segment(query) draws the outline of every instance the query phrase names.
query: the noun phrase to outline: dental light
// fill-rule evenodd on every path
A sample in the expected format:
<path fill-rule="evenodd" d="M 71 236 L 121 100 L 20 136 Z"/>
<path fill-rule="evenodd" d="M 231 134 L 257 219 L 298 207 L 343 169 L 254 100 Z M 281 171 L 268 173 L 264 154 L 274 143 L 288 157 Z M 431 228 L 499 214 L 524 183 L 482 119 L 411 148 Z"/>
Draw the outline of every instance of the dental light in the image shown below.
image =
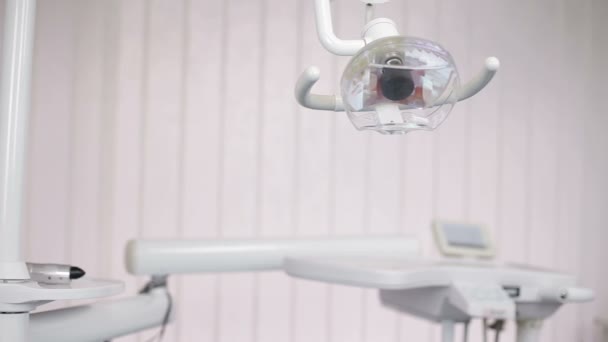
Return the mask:
<path fill-rule="evenodd" d="M 394 22 L 385 18 L 372 19 L 363 27 L 361 40 L 342 40 L 336 37 L 333 31 L 330 0 L 315 0 L 316 20 L 317 33 L 322 44 L 329 52 L 341 56 L 353 56 L 343 72 L 341 83 L 341 96 L 312 94 L 311 90 L 320 77 L 320 70 L 313 66 L 307 68 L 298 79 L 295 89 L 296 100 L 303 106 L 314 110 L 346 111 L 353 125 L 359 130 L 371 130 L 386 134 L 403 134 L 415 130 L 434 130 L 444 121 L 456 102 L 466 99 L 476 94 L 490 82 L 499 67 L 499 60 L 494 57 L 487 58 L 483 69 L 478 76 L 461 86 L 458 71 L 451 55 L 437 43 L 423 39 L 399 35 Z M 370 0 L 365 2 L 369 18 L 374 4 L 388 2 L 388 0 Z"/>

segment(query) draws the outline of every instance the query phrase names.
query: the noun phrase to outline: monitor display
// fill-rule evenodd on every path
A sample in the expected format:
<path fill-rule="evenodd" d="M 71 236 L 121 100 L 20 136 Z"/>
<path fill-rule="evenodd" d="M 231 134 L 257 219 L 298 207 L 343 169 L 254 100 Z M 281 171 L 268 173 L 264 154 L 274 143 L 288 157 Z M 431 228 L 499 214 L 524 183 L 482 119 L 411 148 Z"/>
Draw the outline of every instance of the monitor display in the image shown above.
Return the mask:
<path fill-rule="evenodd" d="M 450 246 L 482 249 L 487 247 L 487 243 L 480 227 L 476 225 L 454 223 L 442 224 L 442 227 L 446 241 Z"/>
<path fill-rule="evenodd" d="M 451 257 L 473 257 L 490 258 L 494 256 L 494 249 L 487 229 L 483 225 L 465 222 L 455 222 L 435 221 L 433 226 L 438 248 L 443 255 Z"/>

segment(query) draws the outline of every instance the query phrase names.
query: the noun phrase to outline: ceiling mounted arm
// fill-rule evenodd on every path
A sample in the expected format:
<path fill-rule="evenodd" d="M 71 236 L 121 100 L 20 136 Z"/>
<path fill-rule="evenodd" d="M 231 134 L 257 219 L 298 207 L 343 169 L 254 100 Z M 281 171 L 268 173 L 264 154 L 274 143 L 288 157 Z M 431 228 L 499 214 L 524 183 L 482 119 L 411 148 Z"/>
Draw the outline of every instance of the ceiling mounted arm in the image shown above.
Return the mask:
<path fill-rule="evenodd" d="M 322 45 L 330 52 L 336 55 L 345 56 L 352 56 L 366 45 L 364 39 L 350 40 L 343 40 L 338 38 L 335 34 L 333 29 L 333 25 L 330 0 L 315 0 L 315 8 L 316 26 L 319 39 Z"/>
<path fill-rule="evenodd" d="M 342 99 L 340 96 L 332 95 L 325 95 L 311 94 L 312 87 L 320 78 L 320 69 L 314 66 L 310 66 L 301 74 L 296 83 L 295 90 L 295 96 L 299 104 L 305 107 L 316 110 L 339 111 L 344 111 Z"/>
<path fill-rule="evenodd" d="M 488 57 L 485 61 L 484 69 L 476 76 L 468 82 L 460 87 L 456 92 L 457 101 L 461 101 L 469 98 L 475 95 L 485 87 L 492 79 L 496 73 L 500 66 L 499 60 L 495 57 Z"/>

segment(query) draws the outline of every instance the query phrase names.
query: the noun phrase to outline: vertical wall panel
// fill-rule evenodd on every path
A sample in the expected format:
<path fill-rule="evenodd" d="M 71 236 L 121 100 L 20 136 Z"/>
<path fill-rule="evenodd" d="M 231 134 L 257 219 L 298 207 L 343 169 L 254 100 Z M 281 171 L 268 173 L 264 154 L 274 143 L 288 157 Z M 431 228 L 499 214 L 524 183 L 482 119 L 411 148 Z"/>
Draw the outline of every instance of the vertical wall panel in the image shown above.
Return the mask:
<path fill-rule="evenodd" d="M 119 61 L 118 54 L 120 22 L 119 2 L 113 0 L 109 2 L 99 10 L 102 17 L 102 28 L 103 32 L 101 52 L 103 56 L 102 69 L 102 81 L 100 106 L 99 110 L 100 122 L 100 129 L 99 188 L 98 196 L 99 200 L 99 221 L 98 232 L 102 246 L 98 251 L 98 257 L 100 261 L 100 276 L 107 277 L 113 276 L 115 261 L 107 256 L 107 250 L 113 250 L 114 244 L 114 202 L 115 166 L 114 155 L 116 147 L 115 142 L 116 137 L 115 132 L 118 95 L 116 90 L 119 77 L 118 73 Z"/>
<path fill-rule="evenodd" d="M 584 313 L 585 318 L 598 315 L 605 323 L 608 319 L 608 294 L 605 290 L 605 285 L 608 280 L 608 274 L 602 264 L 608 255 L 605 243 L 608 239 L 608 231 L 605 227 L 606 217 L 606 203 L 608 203 L 608 181 L 605 176 L 608 172 L 608 158 L 605 148 L 608 144 L 608 138 L 603 128 L 607 125 L 606 107 L 601 99 L 604 93 L 606 79 L 608 79 L 608 68 L 605 61 L 608 57 L 608 37 L 606 33 L 606 23 L 605 19 L 608 15 L 608 4 L 602 0 L 592 0 L 592 10 L 586 17 L 591 18 L 592 26 L 591 34 L 592 42 L 592 63 L 587 64 L 588 76 L 591 80 L 587 98 L 592 109 L 586 116 L 584 157 L 585 155 L 584 198 L 583 214 L 585 218 L 581 233 L 583 253 L 581 262 L 579 266 L 583 271 L 585 281 L 595 288 L 601 288 L 592 304 L 586 305 Z M 592 323 L 586 318 L 584 331 L 585 337 L 590 337 L 589 333 L 592 329 Z"/>
<path fill-rule="evenodd" d="M 533 71 L 537 76 L 532 83 L 536 96 L 533 97 L 528 119 L 531 125 L 530 148 L 530 175 L 529 186 L 530 206 L 528 252 L 529 256 L 529 262 L 549 266 L 553 255 L 555 219 L 554 215 L 556 207 L 555 199 L 557 194 L 556 181 L 557 151 L 554 147 L 557 141 L 557 122 L 556 111 L 558 98 L 556 92 L 557 85 L 555 71 L 559 66 L 556 59 L 549 58 L 545 61 L 532 61 Z M 558 5 L 553 2 L 549 5 L 545 6 L 539 1 L 533 9 L 537 13 L 543 13 L 546 19 L 541 23 L 537 22 L 535 37 L 539 39 L 538 48 L 546 51 L 552 55 L 556 53 L 555 36 L 551 35 L 555 29 L 553 25 Z"/>
<path fill-rule="evenodd" d="M 143 235 L 150 237 L 175 236 L 178 219 L 178 166 L 181 114 L 180 104 L 182 87 L 182 34 L 183 10 L 180 2 L 166 1 L 151 1 L 148 6 L 147 31 L 147 69 L 145 89 L 144 138 L 144 158 L 142 194 L 144 201 L 142 211 L 143 219 Z"/>
<path fill-rule="evenodd" d="M 465 134 L 469 128 L 467 124 L 470 120 L 470 101 L 458 102 L 442 126 L 433 136 L 434 140 L 434 156 L 435 160 L 434 171 L 434 219 L 460 221 L 464 220 L 467 196 L 466 184 L 469 180 L 467 174 L 469 163 L 465 159 L 468 155 L 467 147 L 468 138 Z M 444 0 L 438 0 L 436 19 L 438 32 L 437 39 L 452 55 L 458 67 L 462 84 L 466 82 L 470 76 L 468 65 L 469 61 L 471 28 L 468 7 L 456 2 Z"/>
<path fill-rule="evenodd" d="M 496 222 L 498 179 L 497 180 L 499 151 L 498 141 L 499 133 L 498 101 L 501 78 L 497 77 L 494 82 L 488 85 L 478 96 L 472 98 L 468 101 L 469 118 L 467 134 L 468 150 L 466 164 L 467 162 L 468 180 L 467 219 L 487 224 L 493 236 L 499 244 L 497 233 Z M 492 19 L 501 13 L 496 1 L 471 0 L 468 12 L 470 31 L 468 60 L 465 80 L 469 79 L 481 71 L 487 57 L 493 56 L 499 53 L 500 42 L 496 39 L 499 32 L 496 21 Z"/>
<path fill-rule="evenodd" d="M 146 13 L 144 1 L 130 1 L 126 2 L 117 0 L 114 4 L 116 20 L 116 70 L 116 84 L 109 84 L 115 93 L 115 104 L 113 113 L 105 113 L 106 117 L 112 115 L 112 166 L 111 176 L 112 181 L 111 204 L 111 248 L 114 252 L 107 256 L 111 261 L 110 271 L 113 277 L 124 280 L 126 285 L 125 296 L 133 294 L 138 290 L 135 278 L 127 273 L 124 266 L 124 248 L 126 241 L 139 235 L 141 224 L 140 206 L 141 202 L 140 189 L 142 136 L 143 110 L 143 75 L 146 71 L 144 61 L 145 45 Z M 137 341 L 134 335 L 117 340 L 123 342 Z"/>
<path fill-rule="evenodd" d="M 0 55 L 2 55 L 3 48 L 4 32 L 4 25 L 1 25 L 0 28 Z M 0 0 L 0 18 L 4 18 L 5 12 L 5 0 Z M 0 70 L 0 75 L 2 72 L 2 70 Z"/>
<path fill-rule="evenodd" d="M 258 166 L 258 190 L 256 202 L 257 215 L 256 228 L 257 237 L 284 237 L 293 234 L 295 220 L 293 202 L 295 185 L 294 181 L 295 143 L 296 116 L 291 114 L 296 110 L 292 89 L 282 85 L 294 82 L 299 74 L 298 55 L 298 20 L 292 20 L 298 16 L 299 0 L 266 0 L 261 2 L 262 10 L 260 21 L 263 25 L 262 39 L 260 45 L 260 70 L 259 109 Z M 286 275 L 279 272 L 257 274 L 255 295 L 256 307 L 254 314 L 257 325 L 250 341 L 289 341 L 293 329 L 291 318 L 292 281 Z M 271 15 L 271 9 L 282 15 Z"/>
<path fill-rule="evenodd" d="M 496 53 L 501 59 L 501 68 L 498 83 L 493 86 L 499 88 L 498 110 L 499 122 L 498 143 L 500 147 L 498 165 L 498 199 L 499 207 L 495 237 L 501 241 L 500 258 L 514 262 L 526 262 L 526 243 L 528 235 L 526 222 L 528 214 L 529 202 L 527 192 L 529 181 L 529 154 L 530 106 L 533 96 L 531 82 L 523 82 L 532 72 L 532 67 L 528 61 L 532 54 L 526 41 L 522 39 L 534 26 L 534 18 L 529 1 L 519 1 L 516 7 L 504 2 L 499 5 L 500 10 L 509 21 L 500 23 L 496 39 L 501 42 Z M 519 22 L 514 26 L 509 22 Z"/>
<path fill-rule="evenodd" d="M 147 55 L 145 61 L 147 69 L 145 74 L 144 113 L 142 138 L 143 140 L 141 186 L 141 232 L 142 236 L 149 238 L 169 237 L 178 235 L 180 194 L 179 189 L 181 140 L 183 76 L 183 51 L 184 15 L 183 2 L 179 1 L 160 0 L 147 3 L 146 48 Z M 171 327 L 167 332 L 167 339 L 171 340 L 175 339 L 175 330 Z"/>
<path fill-rule="evenodd" d="M 580 230 L 576 228 L 581 226 L 582 222 L 583 164 L 583 156 L 580 152 L 583 148 L 583 125 L 571 125 L 572 114 L 578 110 L 589 111 L 588 107 L 584 100 L 587 89 L 581 86 L 571 87 L 572 84 L 581 85 L 585 84 L 586 74 L 575 68 L 563 67 L 564 73 L 560 78 L 567 81 L 558 83 L 558 93 L 569 101 L 562 101 L 557 109 L 558 120 L 558 134 L 559 138 L 557 148 L 559 155 L 556 186 L 559 190 L 558 199 L 556 235 L 556 245 L 554 259 L 555 267 L 561 270 L 581 276 L 578 266 L 580 258 Z M 591 62 L 587 52 L 590 48 L 589 37 L 585 35 L 585 23 L 584 16 L 588 8 L 589 2 L 583 2 L 575 5 L 568 1 L 562 1 L 559 12 L 559 28 L 557 32 L 562 38 L 559 42 L 559 61 L 562 66 L 569 65 L 568 52 L 571 46 L 578 45 L 582 46 L 580 60 L 586 64 Z M 576 324 L 568 324 L 572 322 L 579 323 L 580 305 L 575 305 L 562 308 L 552 319 L 554 341 L 572 341 L 580 338 L 580 327 Z"/>
<path fill-rule="evenodd" d="M 81 1 L 76 6 L 77 15 L 76 22 L 77 29 L 75 48 L 75 57 L 72 106 L 73 110 L 72 122 L 70 160 L 72 176 L 70 180 L 70 204 L 68 230 L 67 234 L 70 251 L 70 259 L 77 260 L 77 264 L 91 274 L 101 274 L 101 250 L 108 247 L 103 243 L 100 227 L 100 189 L 102 168 L 100 164 L 102 147 L 101 145 L 103 97 L 104 76 L 103 72 L 104 24 L 104 5 L 96 1 Z"/>
<path fill-rule="evenodd" d="M 141 134 L 142 128 L 142 75 L 144 71 L 142 66 L 144 45 L 145 14 L 143 1 L 137 2 L 125 2 L 117 1 L 118 16 L 117 55 L 116 73 L 117 77 L 115 87 L 116 101 L 113 116 L 113 163 L 112 177 L 113 181 L 111 230 L 112 250 L 118 252 L 112 254 L 111 274 L 127 280 L 127 292 L 135 291 L 135 282 L 126 272 L 124 268 L 124 256 L 122 252 L 127 240 L 137 237 L 140 224 L 138 211 L 140 200 L 139 191 L 140 167 Z"/>
<path fill-rule="evenodd" d="M 561 189 L 557 188 L 558 163 L 560 155 L 555 147 L 558 141 L 557 122 L 558 101 L 561 97 L 558 93 L 561 77 L 554 71 L 560 68 L 559 58 L 548 58 L 543 61 L 532 62 L 534 72 L 537 76 L 532 83 L 536 94 L 533 99 L 529 112 L 531 128 L 530 145 L 530 184 L 529 190 L 530 205 L 528 245 L 528 262 L 538 265 L 549 267 L 553 265 L 555 249 L 557 220 L 555 213 L 558 208 L 556 199 Z M 559 3 L 554 1 L 539 1 L 535 3 L 534 11 L 544 16 L 545 20 L 537 23 L 534 35 L 538 40 L 537 47 L 551 56 L 558 56 L 558 47 L 557 40 L 559 36 L 555 34 L 558 29 L 556 25 L 559 7 Z M 542 336 L 542 341 L 551 341 L 553 337 L 551 325 L 551 321 L 547 321 Z"/>
<path fill-rule="evenodd" d="M 224 34 L 226 54 L 223 61 L 223 77 L 220 97 L 223 106 L 221 112 L 223 143 L 221 153 L 223 153 L 221 178 L 222 192 L 220 205 L 221 221 L 221 233 L 223 237 L 254 237 L 257 212 L 258 133 L 261 123 L 259 119 L 260 92 L 260 61 L 262 22 L 260 15 L 262 10 L 260 1 L 239 0 L 227 1 L 226 33 Z M 248 341 L 254 333 L 255 326 L 254 277 L 250 274 L 222 275 L 220 283 L 219 341 Z M 239 327 L 235 329 L 234 322 L 239 322 Z"/>
<path fill-rule="evenodd" d="M 72 126 L 71 128 L 74 68 L 73 67 L 74 49 L 74 22 L 73 9 L 70 1 L 59 1 L 51 5 L 44 2 L 39 4 L 36 31 L 31 110 L 28 153 L 28 162 L 29 174 L 27 180 L 28 196 L 26 225 L 29 233 L 23 237 L 28 239 L 27 257 L 31 260 L 52 260 L 56 262 L 68 262 L 70 253 L 67 243 L 69 219 L 69 195 L 71 170 L 70 159 Z"/>
<path fill-rule="evenodd" d="M 182 163 L 180 187 L 181 195 L 181 235 L 185 238 L 216 238 L 220 235 L 219 226 L 218 195 L 221 188 L 220 174 L 221 114 L 221 90 L 219 86 L 223 82 L 222 67 L 224 63 L 225 1 L 196 1 L 186 0 L 184 7 L 185 14 L 184 23 L 185 27 L 183 79 L 185 85 L 181 157 Z M 178 299 L 179 303 L 188 302 L 193 305 L 178 305 L 178 341 L 186 341 L 191 336 L 195 336 L 202 341 L 217 341 L 219 321 L 217 317 L 219 300 L 218 276 L 214 275 L 187 275 L 179 278 L 180 291 Z"/>

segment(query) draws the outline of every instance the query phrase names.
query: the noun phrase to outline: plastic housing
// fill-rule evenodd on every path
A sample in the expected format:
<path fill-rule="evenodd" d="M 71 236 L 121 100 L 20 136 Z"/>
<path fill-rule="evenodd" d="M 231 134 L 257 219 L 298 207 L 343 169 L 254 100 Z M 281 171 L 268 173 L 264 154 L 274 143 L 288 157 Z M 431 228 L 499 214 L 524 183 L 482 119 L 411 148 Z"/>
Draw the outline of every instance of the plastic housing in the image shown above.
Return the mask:
<path fill-rule="evenodd" d="M 358 130 L 373 130 L 385 134 L 403 134 L 415 130 L 433 130 L 444 121 L 458 99 L 456 93 L 459 87 L 459 75 L 451 55 L 437 43 L 420 38 L 396 36 L 376 40 L 369 44 L 353 57 L 345 69 L 341 82 L 342 99 L 350 120 Z"/>

